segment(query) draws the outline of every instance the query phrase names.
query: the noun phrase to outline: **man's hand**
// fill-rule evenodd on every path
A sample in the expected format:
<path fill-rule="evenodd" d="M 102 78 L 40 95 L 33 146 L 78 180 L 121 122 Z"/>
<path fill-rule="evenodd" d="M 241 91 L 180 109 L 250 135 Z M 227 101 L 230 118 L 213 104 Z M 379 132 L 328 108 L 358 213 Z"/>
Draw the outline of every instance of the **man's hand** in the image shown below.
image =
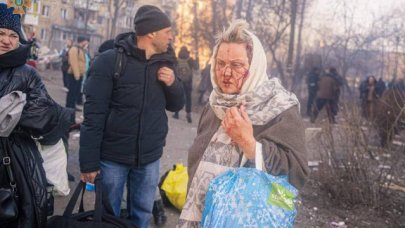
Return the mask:
<path fill-rule="evenodd" d="M 96 172 L 85 173 L 81 173 L 81 181 L 86 182 L 88 182 L 94 184 L 95 177 L 101 172 L 99 171 L 94 171 Z"/>
<path fill-rule="evenodd" d="M 256 141 L 253 135 L 253 128 L 252 123 L 245 110 L 245 108 L 243 105 L 239 108 L 235 107 L 229 108 L 226 112 L 225 116 L 221 124 L 225 131 L 232 140 L 234 142 L 243 150 L 243 152 L 248 159 L 255 159 Z"/>
<path fill-rule="evenodd" d="M 170 86 L 174 83 L 175 79 L 175 76 L 173 70 L 167 67 L 161 67 L 158 71 L 158 80 L 162 81 L 166 86 Z"/>

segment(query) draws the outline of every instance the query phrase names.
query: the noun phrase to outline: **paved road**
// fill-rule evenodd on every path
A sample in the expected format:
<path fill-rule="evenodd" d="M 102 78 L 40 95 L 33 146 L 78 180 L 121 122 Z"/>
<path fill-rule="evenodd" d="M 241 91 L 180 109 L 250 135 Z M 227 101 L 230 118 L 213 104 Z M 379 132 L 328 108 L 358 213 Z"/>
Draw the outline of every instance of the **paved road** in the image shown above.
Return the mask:
<path fill-rule="evenodd" d="M 167 141 L 163 156 L 161 160 L 161 175 L 176 163 L 182 163 L 186 165 L 187 161 L 187 150 L 190 146 L 196 134 L 196 128 L 199 116 L 197 113 L 193 113 L 193 124 L 186 123 L 185 112 L 181 112 L 179 120 L 171 118 L 172 113 L 168 113 L 169 119 L 169 132 L 167 137 Z M 41 72 L 44 82 L 50 94 L 56 101 L 62 105 L 66 104 L 65 103 L 66 92 L 63 90 L 62 83 L 62 74 L 58 71 L 52 71 L 49 70 Z M 72 132 L 69 143 L 70 144 L 68 162 L 68 170 L 76 178 L 76 182 L 70 182 L 71 192 L 72 192 L 78 183 L 80 172 L 79 173 L 78 155 L 79 141 L 78 132 Z M 70 196 L 65 197 L 55 196 L 55 214 L 62 214 L 66 206 Z M 165 210 L 168 217 L 168 221 L 164 227 L 175 227 L 180 212 L 169 208 Z M 93 206 L 94 194 L 90 193 L 85 195 L 85 209 L 91 209 Z M 76 118 L 81 120 L 82 112 L 76 112 Z M 152 220 L 149 227 L 155 227 Z"/>

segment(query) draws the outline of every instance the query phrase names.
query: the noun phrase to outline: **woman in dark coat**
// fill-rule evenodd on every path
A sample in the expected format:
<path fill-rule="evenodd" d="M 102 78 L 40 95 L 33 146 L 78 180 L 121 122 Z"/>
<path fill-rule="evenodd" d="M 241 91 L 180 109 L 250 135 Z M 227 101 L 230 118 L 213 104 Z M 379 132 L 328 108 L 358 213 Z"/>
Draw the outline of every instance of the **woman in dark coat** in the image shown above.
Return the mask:
<path fill-rule="evenodd" d="M 362 109 L 362 113 L 364 117 L 372 121 L 374 119 L 373 114 L 375 111 L 375 106 L 376 102 L 379 97 L 377 91 L 378 91 L 377 86 L 377 82 L 374 76 L 368 76 L 366 80 L 361 83 L 360 90 L 360 96 Z"/>
<path fill-rule="evenodd" d="M 0 220 L 0 227 L 45 227 L 47 216 L 53 213 L 52 191 L 48 188 L 45 174 L 42 164 L 43 160 L 37 148 L 35 140 L 43 145 L 55 145 L 73 121 L 73 111 L 62 108 L 48 94 L 37 71 L 33 68 L 25 64 L 30 50 L 30 44 L 21 44 L 23 40 L 21 31 L 20 16 L 12 14 L 14 8 L 9 8 L 4 4 L 0 4 L 0 160 L 2 161 L 9 156 L 11 171 L 16 183 L 15 195 L 17 196 L 18 217 L 11 221 Z M 0 166 L 0 188 L 10 188 L 10 175 L 6 170 L 9 164 L 2 162 Z"/>

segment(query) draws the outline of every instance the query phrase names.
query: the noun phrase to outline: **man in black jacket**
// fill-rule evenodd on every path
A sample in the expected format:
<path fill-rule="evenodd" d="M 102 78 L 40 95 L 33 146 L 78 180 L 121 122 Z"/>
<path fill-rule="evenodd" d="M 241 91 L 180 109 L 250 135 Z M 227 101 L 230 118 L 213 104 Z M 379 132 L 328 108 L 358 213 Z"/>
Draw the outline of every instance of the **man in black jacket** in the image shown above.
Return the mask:
<path fill-rule="evenodd" d="M 173 37 L 169 18 L 157 7 L 148 5 L 140 7 L 135 16 L 135 33 L 126 33 L 118 35 L 115 40 L 115 49 L 109 50 L 99 55 L 90 68 L 89 75 L 85 88 L 86 101 L 84 105 L 84 121 L 81 128 L 80 151 L 81 180 L 93 183 L 96 176 L 100 171 L 102 177 L 103 189 L 107 194 L 116 216 L 120 214 L 120 207 L 125 181 L 128 187 L 127 206 L 129 217 L 138 227 L 147 227 L 151 215 L 155 192 L 159 177 L 159 164 L 168 130 L 167 116 L 165 109 L 174 112 L 182 109 L 184 102 L 184 93 L 181 83 L 174 75 L 175 56 L 170 46 Z M 120 75 L 114 74 L 116 61 L 119 50 L 125 54 L 125 66 Z"/>

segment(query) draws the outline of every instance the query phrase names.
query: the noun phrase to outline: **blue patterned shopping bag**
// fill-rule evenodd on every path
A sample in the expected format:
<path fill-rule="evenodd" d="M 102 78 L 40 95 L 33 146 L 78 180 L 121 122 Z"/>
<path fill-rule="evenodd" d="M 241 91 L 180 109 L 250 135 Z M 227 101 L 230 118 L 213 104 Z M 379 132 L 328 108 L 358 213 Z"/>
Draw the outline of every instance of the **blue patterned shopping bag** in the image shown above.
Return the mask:
<path fill-rule="evenodd" d="M 297 211 L 294 205 L 294 200 L 298 192 L 288 181 L 287 176 L 273 176 L 254 168 L 236 168 L 228 171 L 218 176 L 211 181 L 206 195 L 205 206 L 201 222 L 201 226 L 207 228 L 222 228 L 255 227 L 259 228 L 272 227 L 280 228 L 281 227 L 293 227 L 294 222 Z"/>

